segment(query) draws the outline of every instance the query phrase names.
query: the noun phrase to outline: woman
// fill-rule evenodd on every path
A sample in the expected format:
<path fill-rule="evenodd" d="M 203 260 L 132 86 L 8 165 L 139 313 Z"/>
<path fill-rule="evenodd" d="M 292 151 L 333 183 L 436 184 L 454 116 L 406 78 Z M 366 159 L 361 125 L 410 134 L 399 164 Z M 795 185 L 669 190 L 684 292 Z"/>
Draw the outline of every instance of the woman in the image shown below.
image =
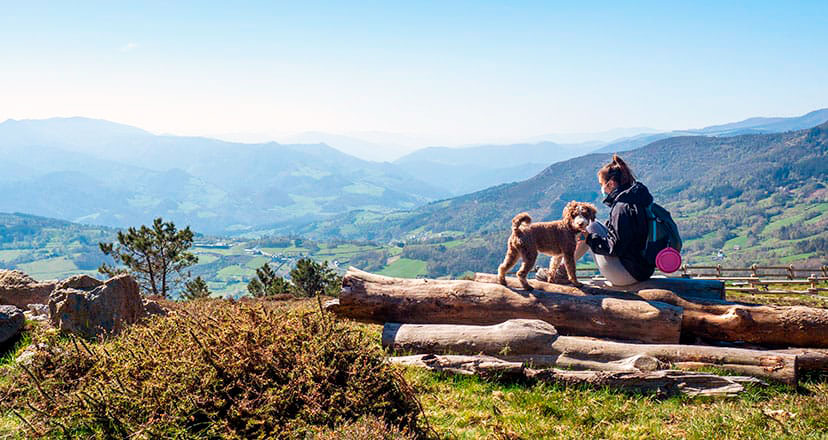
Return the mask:
<path fill-rule="evenodd" d="M 591 223 L 587 228 L 588 234 L 580 235 L 575 257 L 580 258 L 586 251 L 587 246 L 592 250 L 595 261 L 601 274 L 613 285 L 622 286 L 650 279 L 655 268 L 643 258 L 643 251 L 647 241 L 648 231 L 647 216 L 645 210 L 654 200 L 646 186 L 637 181 L 627 164 L 618 155 L 613 155 L 612 161 L 601 168 L 598 172 L 598 179 L 604 199 L 603 203 L 610 207 L 610 216 L 605 225 L 597 221 Z"/>

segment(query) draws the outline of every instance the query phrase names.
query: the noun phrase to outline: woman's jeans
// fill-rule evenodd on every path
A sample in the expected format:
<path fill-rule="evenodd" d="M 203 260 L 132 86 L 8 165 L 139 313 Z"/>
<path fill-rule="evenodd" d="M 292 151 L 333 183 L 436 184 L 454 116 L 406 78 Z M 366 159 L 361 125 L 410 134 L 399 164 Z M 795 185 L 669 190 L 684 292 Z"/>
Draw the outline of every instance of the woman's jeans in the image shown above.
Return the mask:
<path fill-rule="evenodd" d="M 633 284 L 638 282 L 634 277 L 633 278 L 622 264 L 619 258 L 614 256 L 600 255 L 593 252 L 593 257 L 600 272 L 612 285 L 619 286 L 623 286 Z M 608 229 L 600 221 L 593 221 L 587 228 L 587 232 L 599 234 L 602 238 L 608 235 Z M 582 257 L 589 248 L 585 241 L 580 241 L 577 247 L 574 256 L 576 261 Z"/>

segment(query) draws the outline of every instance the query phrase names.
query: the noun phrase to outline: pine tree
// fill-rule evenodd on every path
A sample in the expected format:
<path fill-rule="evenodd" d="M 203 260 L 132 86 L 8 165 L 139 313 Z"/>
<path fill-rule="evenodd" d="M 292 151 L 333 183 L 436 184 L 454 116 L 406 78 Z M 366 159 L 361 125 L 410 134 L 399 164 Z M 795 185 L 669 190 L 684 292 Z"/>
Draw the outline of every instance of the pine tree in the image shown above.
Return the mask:
<path fill-rule="evenodd" d="M 256 270 L 256 277 L 249 282 L 247 288 L 249 292 L 253 297 L 260 298 L 278 295 L 288 293 L 292 293 L 294 289 L 290 282 L 286 280 L 281 276 L 277 276 L 268 263 L 266 263 Z"/>
<path fill-rule="evenodd" d="M 181 294 L 181 297 L 186 300 L 192 300 L 209 298 L 211 294 L 207 283 L 199 276 L 194 279 L 185 283 L 185 286 Z"/>
<path fill-rule="evenodd" d="M 111 276 L 123 273 L 129 273 L 135 278 L 142 290 L 156 296 L 167 297 L 174 286 L 190 275 L 183 270 L 197 262 L 198 258 L 187 250 L 193 245 L 193 234 L 189 226 L 179 231 L 172 222 L 165 222 L 160 218 L 156 218 L 150 228 L 144 225 L 137 229 L 131 226 L 126 232 L 119 231 L 117 237 L 118 243 L 99 243 L 99 247 L 104 254 L 112 257 L 116 264 L 121 264 L 125 267 L 110 266 L 105 263 L 97 270 L 102 273 Z"/>
<path fill-rule="evenodd" d="M 312 297 L 323 293 L 335 295 L 338 292 L 341 279 L 332 268 L 328 267 L 327 261 L 320 264 L 308 258 L 303 258 L 298 261 L 296 266 L 290 273 L 291 280 L 300 294 L 307 297 Z"/>

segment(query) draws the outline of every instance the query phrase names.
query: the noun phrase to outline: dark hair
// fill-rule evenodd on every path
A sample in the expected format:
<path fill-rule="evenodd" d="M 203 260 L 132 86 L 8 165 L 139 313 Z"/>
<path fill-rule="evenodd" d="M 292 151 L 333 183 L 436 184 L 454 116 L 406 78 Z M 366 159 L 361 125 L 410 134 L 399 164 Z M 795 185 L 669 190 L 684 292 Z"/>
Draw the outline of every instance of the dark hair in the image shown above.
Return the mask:
<path fill-rule="evenodd" d="M 633 183 L 637 180 L 628 165 L 619 157 L 615 154 L 613 154 L 612 162 L 603 166 L 598 172 L 598 177 L 601 182 L 607 182 L 611 180 L 615 181 L 620 186 L 625 186 Z"/>

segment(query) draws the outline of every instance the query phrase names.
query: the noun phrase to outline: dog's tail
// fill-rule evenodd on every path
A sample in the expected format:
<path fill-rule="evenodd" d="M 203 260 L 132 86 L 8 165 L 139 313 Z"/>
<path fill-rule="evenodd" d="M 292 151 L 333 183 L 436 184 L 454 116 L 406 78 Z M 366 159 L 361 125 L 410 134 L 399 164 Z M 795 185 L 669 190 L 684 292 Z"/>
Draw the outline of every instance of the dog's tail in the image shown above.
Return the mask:
<path fill-rule="evenodd" d="M 516 215 L 512 220 L 512 227 L 513 231 L 517 231 L 523 223 L 530 224 L 531 222 L 531 218 L 527 212 L 523 212 Z"/>

